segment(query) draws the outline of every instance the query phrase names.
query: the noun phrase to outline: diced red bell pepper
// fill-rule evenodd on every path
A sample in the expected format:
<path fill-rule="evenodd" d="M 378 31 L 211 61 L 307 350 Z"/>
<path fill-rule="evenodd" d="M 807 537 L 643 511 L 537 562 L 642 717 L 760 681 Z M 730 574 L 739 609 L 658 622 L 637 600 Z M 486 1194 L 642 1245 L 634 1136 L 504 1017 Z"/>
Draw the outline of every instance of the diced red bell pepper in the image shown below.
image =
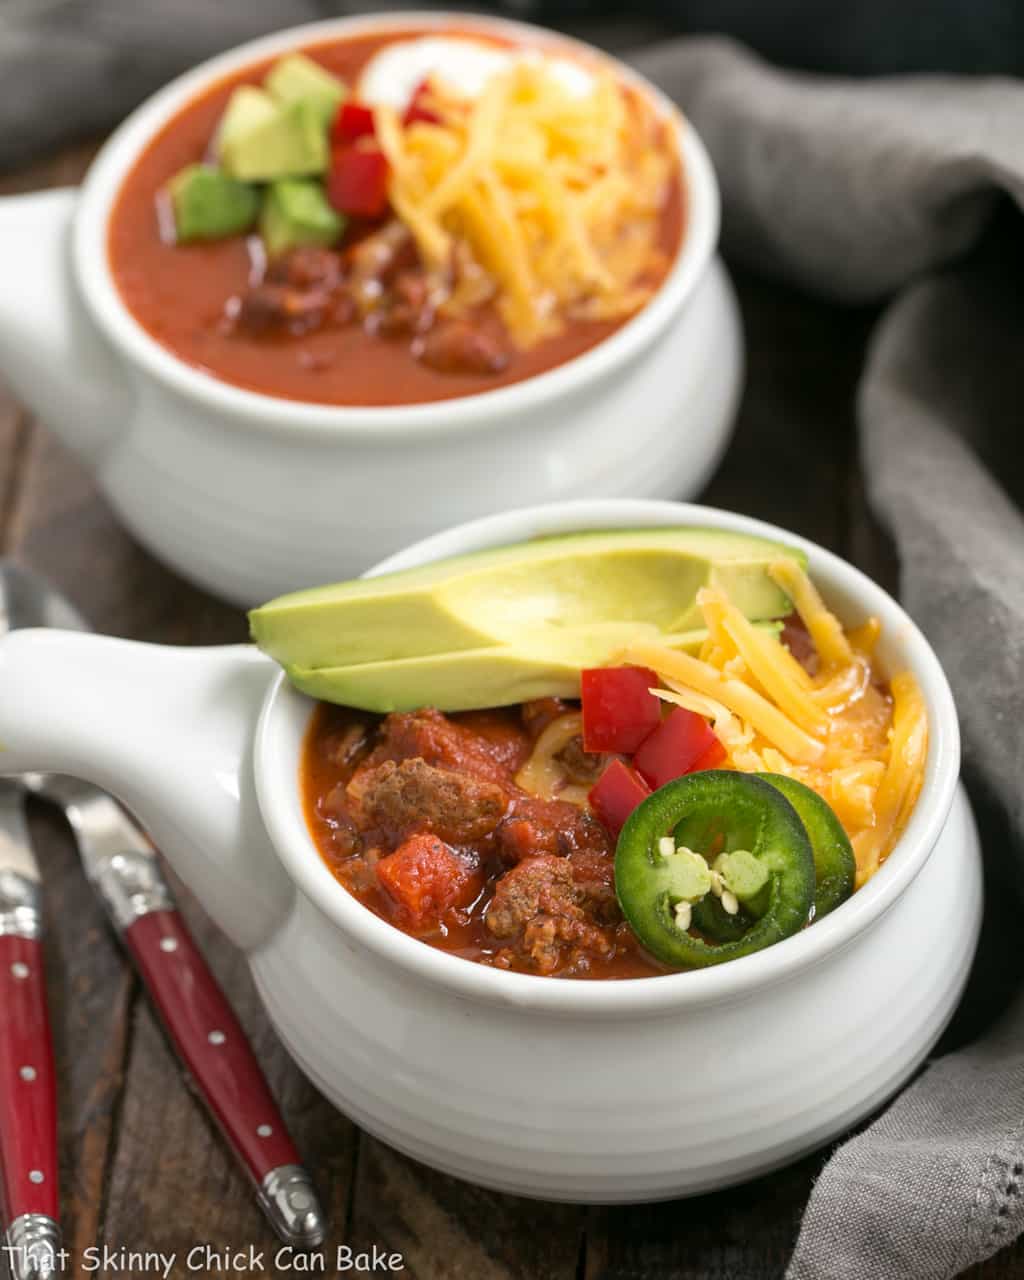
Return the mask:
<path fill-rule="evenodd" d="M 391 854 L 379 860 L 376 871 L 379 883 L 403 914 L 404 918 L 413 929 L 422 930 L 435 926 L 441 915 L 450 907 L 468 904 L 480 890 L 479 875 L 471 869 L 438 837 L 428 833 L 420 833 L 409 837 Z"/>
<path fill-rule="evenodd" d="M 335 209 L 345 214 L 373 218 L 382 216 L 388 207 L 389 166 L 386 158 L 380 148 L 349 145 L 334 150 L 326 187 L 328 200 Z"/>
<path fill-rule="evenodd" d="M 610 762 L 589 792 L 590 803 L 595 813 L 613 838 L 617 838 L 627 819 L 636 807 L 650 795 L 650 789 L 634 770 L 617 758 Z"/>
<path fill-rule="evenodd" d="M 691 768 L 689 772 L 694 772 L 717 768 L 726 758 L 728 754 L 725 747 L 716 736 L 712 743 Z"/>
<path fill-rule="evenodd" d="M 402 119 L 403 126 L 407 127 L 416 122 L 422 122 L 436 124 L 441 122 L 441 117 L 428 105 L 426 100 L 430 93 L 430 84 L 429 79 L 424 79 L 417 87 L 410 100 Z"/>
<path fill-rule="evenodd" d="M 332 144 L 336 146 L 354 142 L 362 137 L 375 136 L 375 123 L 373 109 L 365 104 L 349 99 L 340 105 L 334 119 L 331 132 Z"/>
<path fill-rule="evenodd" d="M 693 770 L 698 762 L 718 741 L 706 720 L 701 716 L 678 706 L 641 745 L 634 758 L 635 767 L 648 784 L 655 789 Z"/>
<path fill-rule="evenodd" d="M 581 683 L 584 750 L 588 752 L 608 752 L 632 754 L 661 723 L 661 703 L 649 690 L 658 684 L 657 675 L 649 669 L 631 666 L 588 669 L 581 672 Z"/>

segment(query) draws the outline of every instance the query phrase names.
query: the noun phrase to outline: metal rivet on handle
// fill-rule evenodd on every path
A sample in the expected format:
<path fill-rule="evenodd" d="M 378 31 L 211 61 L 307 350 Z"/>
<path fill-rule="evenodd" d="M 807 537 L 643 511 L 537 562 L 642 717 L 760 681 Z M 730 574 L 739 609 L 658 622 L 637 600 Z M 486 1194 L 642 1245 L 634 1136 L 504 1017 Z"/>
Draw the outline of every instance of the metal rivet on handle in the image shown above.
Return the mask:
<path fill-rule="evenodd" d="M 29 966 L 22 962 L 18 961 L 13 963 L 10 970 L 13 977 L 18 980 L 23 980 L 28 978 L 30 974 Z"/>
<path fill-rule="evenodd" d="M 226 1039 L 225 1033 L 220 1030 L 214 1030 L 209 1033 L 208 1038 L 209 1043 L 216 1046 L 219 1046 L 225 1043 Z"/>
<path fill-rule="evenodd" d="M 306 1211 L 312 1208 L 314 1204 L 313 1196 L 308 1192 L 300 1189 L 291 1191 L 288 1195 L 287 1199 L 290 1206 L 297 1211 L 302 1212 Z"/>
<path fill-rule="evenodd" d="M 27 1082 L 35 1081 L 37 1073 L 34 1067 L 27 1065 L 21 1067 L 19 1073 L 21 1079 Z"/>
<path fill-rule="evenodd" d="M 45 1180 L 44 1175 L 40 1170 L 32 1170 L 29 1174 L 29 1181 L 36 1185 L 42 1184 Z"/>
<path fill-rule="evenodd" d="M 273 1131 L 272 1126 L 264 1123 L 259 1125 L 256 1130 L 257 1135 L 262 1138 L 267 1138 L 273 1135 Z"/>
<path fill-rule="evenodd" d="M 160 948 L 163 952 L 170 953 L 176 951 L 178 947 L 178 943 L 176 939 L 169 936 L 164 936 L 160 942 Z"/>

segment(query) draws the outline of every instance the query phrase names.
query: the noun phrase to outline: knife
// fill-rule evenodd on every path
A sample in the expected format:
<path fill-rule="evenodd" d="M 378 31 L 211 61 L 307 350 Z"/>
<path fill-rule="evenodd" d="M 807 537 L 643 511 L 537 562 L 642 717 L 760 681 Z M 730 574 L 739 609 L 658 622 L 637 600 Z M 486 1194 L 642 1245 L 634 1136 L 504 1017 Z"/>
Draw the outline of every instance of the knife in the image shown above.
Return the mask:
<path fill-rule="evenodd" d="M 22 790 L 13 782 L 0 780 L 0 1200 L 3 1210 L 4 1256 L 13 1280 L 34 1280 L 55 1275 L 61 1268 L 62 1237 L 58 1219 L 59 1205 L 55 1069 L 43 963 L 43 926 L 39 872 L 28 838 Z"/>

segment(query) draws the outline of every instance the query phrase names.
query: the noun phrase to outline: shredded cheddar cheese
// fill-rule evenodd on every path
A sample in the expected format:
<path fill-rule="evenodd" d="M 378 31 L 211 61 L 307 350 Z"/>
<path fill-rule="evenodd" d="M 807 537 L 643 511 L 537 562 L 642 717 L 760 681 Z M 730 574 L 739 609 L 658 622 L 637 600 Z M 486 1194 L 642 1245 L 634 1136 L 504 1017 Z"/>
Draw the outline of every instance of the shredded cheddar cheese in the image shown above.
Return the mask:
<path fill-rule="evenodd" d="M 458 244 L 467 245 L 474 261 L 492 279 L 497 306 L 514 340 L 523 348 L 560 331 L 573 318 L 606 319 L 631 314 L 647 300 L 663 262 L 658 243 L 660 216 L 676 161 L 668 127 L 643 96 L 628 89 L 609 73 L 595 72 L 590 93 L 571 92 L 546 59 L 521 60 L 491 77 L 473 102 L 446 92 L 443 82 L 430 81 L 429 105 L 440 121 L 420 121 L 404 129 L 392 105 L 375 107 L 376 132 L 390 165 L 391 204 L 410 230 L 428 267 L 450 272 Z M 457 282 L 447 310 L 458 312 Z"/>

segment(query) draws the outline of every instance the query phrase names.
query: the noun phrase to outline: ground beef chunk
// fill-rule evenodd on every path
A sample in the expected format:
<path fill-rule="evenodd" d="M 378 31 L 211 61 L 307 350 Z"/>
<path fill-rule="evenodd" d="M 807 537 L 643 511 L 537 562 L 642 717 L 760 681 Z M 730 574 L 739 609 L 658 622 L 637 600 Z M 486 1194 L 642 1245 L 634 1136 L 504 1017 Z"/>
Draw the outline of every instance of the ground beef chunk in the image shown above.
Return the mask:
<path fill-rule="evenodd" d="M 580 849 L 570 854 L 568 860 L 571 866 L 574 884 L 581 894 L 581 904 L 589 916 L 602 924 L 617 924 L 622 918 L 614 884 L 614 859 L 610 854 L 588 849 Z"/>
<path fill-rule="evenodd" d="M 610 932 L 594 922 L 585 909 L 586 896 L 575 880 L 572 864 L 568 859 L 555 856 L 536 856 L 524 860 L 499 880 L 486 914 L 486 926 L 495 937 L 510 942 L 509 950 L 541 974 L 550 974 L 567 965 L 575 969 L 584 968 L 586 957 L 610 955 L 614 945 Z"/>
<path fill-rule="evenodd" d="M 600 856 L 610 855 L 609 838 L 603 827 L 589 814 L 567 802 L 518 795 L 514 800 L 509 815 L 501 824 L 497 832 L 501 856 L 506 862 L 514 863 L 528 857 L 544 854 L 567 856 L 578 850 L 589 850 Z"/>
<path fill-rule="evenodd" d="M 415 712 L 390 714 L 382 724 L 378 744 L 368 760 L 372 766 L 389 759 L 398 761 L 418 757 L 433 766 L 507 785 L 529 747 L 524 734 L 520 735 L 506 727 L 499 735 L 497 722 L 478 717 L 460 724 L 435 709 L 429 708 Z"/>
<path fill-rule="evenodd" d="M 586 752 L 583 748 L 582 738 L 578 736 L 571 739 L 557 757 L 573 781 L 581 785 L 590 786 L 597 781 L 607 764 L 609 758 L 606 754 Z"/>
<path fill-rule="evenodd" d="M 343 272 L 341 255 L 331 249 L 319 246 L 308 245 L 297 247 L 287 254 L 272 259 L 266 270 L 265 280 L 269 283 L 289 286 L 294 289 L 305 290 L 313 289 L 328 290 L 335 288 L 340 284 Z"/>
<path fill-rule="evenodd" d="M 508 366 L 509 354 L 497 339 L 467 321 L 454 320 L 436 325 L 413 351 L 425 365 L 442 373 L 486 375 L 500 373 Z"/>
<path fill-rule="evenodd" d="M 364 778 L 362 800 L 364 813 L 371 822 L 394 838 L 400 838 L 414 831 L 430 831 L 453 844 L 466 844 L 488 835 L 500 822 L 508 806 L 507 793 L 495 783 L 434 767 L 418 757 L 398 763 L 386 761 Z"/>
<path fill-rule="evenodd" d="M 319 326 L 331 303 L 330 290 L 316 288 L 300 289 L 280 284 L 264 283 L 252 287 L 237 301 L 234 321 L 240 329 L 252 335 L 259 335 L 283 331 L 299 335 Z"/>

